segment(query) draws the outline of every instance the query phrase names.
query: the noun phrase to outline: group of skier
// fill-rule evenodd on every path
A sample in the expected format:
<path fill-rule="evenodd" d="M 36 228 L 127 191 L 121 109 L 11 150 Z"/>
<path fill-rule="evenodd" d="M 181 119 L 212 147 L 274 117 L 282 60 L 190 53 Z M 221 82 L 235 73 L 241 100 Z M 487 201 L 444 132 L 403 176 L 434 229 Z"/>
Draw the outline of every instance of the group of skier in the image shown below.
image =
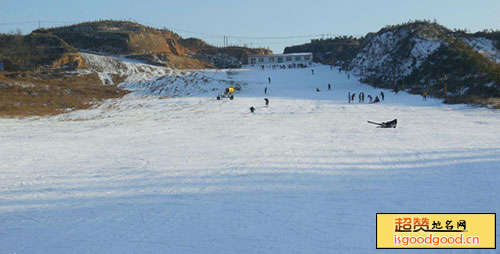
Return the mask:
<path fill-rule="evenodd" d="M 264 98 L 265 103 L 265 107 L 268 107 L 269 105 L 269 100 L 268 98 Z M 250 109 L 251 113 L 255 113 L 256 109 L 254 106 L 251 106 Z M 264 94 L 267 95 L 268 88 L 267 85 L 264 89 Z M 272 81 L 271 77 L 268 77 L 268 83 L 271 84 L 272 82 Z"/>
<path fill-rule="evenodd" d="M 377 95 L 374 100 L 373 97 L 370 95 L 367 96 L 369 100 L 369 103 L 378 103 L 384 100 L 385 99 L 385 95 L 383 91 L 380 92 L 380 97 Z M 355 102 L 356 94 L 357 93 L 353 93 L 349 92 L 348 95 L 348 101 L 349 103 L 353 102 L 353 103 Z M 365 94 L 364 92 L 360 92 L 358 95 L 359 103 L 364 102 L 365 100 Z"/>

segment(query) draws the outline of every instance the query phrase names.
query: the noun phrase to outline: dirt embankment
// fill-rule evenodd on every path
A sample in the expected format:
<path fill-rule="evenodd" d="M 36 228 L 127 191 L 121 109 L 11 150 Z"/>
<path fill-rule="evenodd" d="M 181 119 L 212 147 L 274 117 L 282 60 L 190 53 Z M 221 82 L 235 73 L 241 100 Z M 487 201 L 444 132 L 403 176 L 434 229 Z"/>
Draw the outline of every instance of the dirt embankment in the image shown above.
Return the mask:
<path fill-rule="evenodd" d="M 81 75 L 65 73 L 36 74 L 25 72 L 2 72 L 0 75 L 0 117 L 21 117 L 37 115 L 53 115 L 79 109 L 86 109 L 106 99 L 123 97 L 128 91 L 123 90 L 114 85 L 103 86 L 97 75 L 93 74 Z"/>

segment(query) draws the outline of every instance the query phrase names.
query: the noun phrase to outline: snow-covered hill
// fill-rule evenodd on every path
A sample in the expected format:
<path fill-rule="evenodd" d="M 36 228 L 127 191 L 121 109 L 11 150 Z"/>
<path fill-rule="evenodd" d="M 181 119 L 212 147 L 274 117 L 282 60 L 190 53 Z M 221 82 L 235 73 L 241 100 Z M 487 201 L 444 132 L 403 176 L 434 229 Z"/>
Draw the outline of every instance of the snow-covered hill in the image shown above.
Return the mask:
<path fill-rule="evenodd" d="M 494 42 L 490 39 L 482 37 L 478 37 L 480 38 L 465 38 L 464 41 L 470 46 L 483 55 L 496 62 L 496 63 L 500 63 L 500 50 L 498 49 L 494 46 Z"/>
<path fill-rule="evenodd" d="M 99 107 L 51 117 L 20 119 L 0 119 L 0 253 L 276 253 L 395 253 L 390 250 L 375 249 L 375 213 L 380 212 L 497 212 L 499 208 L 500 136 L 498 129 L 500 122 L 497 111 L 460 105 L 450 106 L 433 99 L 425 101 L 419 96 L 375 89 L 326 66 L 316 66 L 313 76 L 310 69 L 206 71 L 179 71 L 162 69 L 133 73 L 136 68 L 150 68 L 138 63 L 117 63 L 110 59 L 103 60 L 101 73 L 132 73 L 122 85 L 138 88 L 124 98 L 107 101 Z M 176 93 L 150 92 L 174 87 L 169 81 L 177 76 L 176 86 L 182 86 L 185 80 L 194 79 L 185 86 L 197 88 L 189 96 L 165 97 Z M 362 92 L 374 96 L 385 91 L 385 100 L 377 105 L 363 102 L 348 103 L 347 94 Z M 216 101 L 215 97 L 227 84 L 219 80 L 243 84 L 233 100 Z M 385 121 L 399 119 L 397 129 L 379 129 L 365 121 Z M 497 253 L 484 248 L 473 253 Z M 270 98 L 270 105 L 265 107 L 263 97 Z M 248 110 L 253 104 L 257 109 L 254 115 Z M 456 250 L 452 253 L 468 253 L 468 250 Z M 422 253 L 418 249 L 406 253 Z"/>
<path fill-rule="evenodd" d="M 375 34 L 358 54 L 351 62 L 353 72 L 361 76 L 371 77 L 384 82 L 391 82 L 402 79 L 410 74 L 416 69 L 420 67 L 424 61 L 444 43 L 434 34 L 424 36 L 418 33 L 414 33 L 410 27 L 403 27 L 397 30 L 391 30 Z"/>

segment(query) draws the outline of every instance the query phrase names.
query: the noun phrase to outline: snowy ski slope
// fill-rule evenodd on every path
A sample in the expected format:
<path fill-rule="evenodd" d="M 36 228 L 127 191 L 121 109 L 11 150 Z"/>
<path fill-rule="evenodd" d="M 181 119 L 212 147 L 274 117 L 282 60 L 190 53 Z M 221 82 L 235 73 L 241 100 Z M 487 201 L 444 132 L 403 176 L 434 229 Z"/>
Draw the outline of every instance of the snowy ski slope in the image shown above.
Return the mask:
<path fill-rule="evenodd" d="M 347 92 L 378 94 L 381 90 L 358 83 L 354 78 L 325 66 L 316 66 L 314 76 L 309 69 L 278 70 L 194 71 L 179 73 L 159 72 L 142 80 L 133 74 L 122 85 L 136 91 L 122 99 L 107 101 L 99 107 L 52 117 L 0 120 L 0 253 L 275 253 L 395 253 L 390 250 L 375 250 L 375 213 L 380 212 L 447 212 L 500 212 L 500 117 L 497 111 L 460 105 L 451 106 L 432 99 L 424 102 L 420 96 L 385 91 L 386 97 L 381 104 L 347 103 Z M 243 85 L 232 100 L 217 101 L 214 97 L 232 82 Z M 387 121 L 395 118 L 400 122 L 396 129 L 378 129 L 365 121 Z M 429 253 L 496 253 L 496 250 L 425 250 Z M 264 107 L 264 87 L 268 87 L 269 108 Z M 257 108 L 255 115 L 248 112 L 251 105 Z M 404 253 L 420 253 L 425 251 L 408 250 Z M 327 91 L 327 83 L 332 84 L 332 91 Z"/>

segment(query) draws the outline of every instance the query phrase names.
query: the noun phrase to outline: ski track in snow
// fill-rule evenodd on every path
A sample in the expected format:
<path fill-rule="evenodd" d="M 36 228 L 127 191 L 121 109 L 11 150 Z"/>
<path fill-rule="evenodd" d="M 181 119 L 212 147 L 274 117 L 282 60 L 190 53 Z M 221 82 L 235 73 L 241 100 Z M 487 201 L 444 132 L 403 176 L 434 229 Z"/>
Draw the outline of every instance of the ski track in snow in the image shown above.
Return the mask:
<path fill-rule="evenodd" d="M 121 99 L 109 100 L 97 107 L 56 116 L 21 119 L 0 119 L 0 253 L 391 253 L 395 251 L 375 249 L 375 213 L 380 212 L 403 212 L 418 213 L 499 212 L 500 119 L 497 111 L 460 105 L 450 106 L 433 99 L 424 102 L 420 96 L 385 91 L 385 101 L 379 104 L 347 103 L 347 92 L 376 95 L 381 91 L 360 83 L 324 66 L 316 66 L 314 75 L 307 69 L 265 71 L 257 70 L 217 71 L 181 71 L 151 68 L 148 72 L 137 71 L 138 63 L 116 62 L 130 77 L 121 85 L 135 91 Z M 217 101 L 214 97 L 232 82 L 243 85 L 232 100 Z M 400 122 L 396 129 L 379 129 L 365 121 L 387 121 L 395 118 Z M 495 250 L 426 250 L 441 253 L 495 253 Z M 264 87 L 268 88 L 270 107 L 264 107 Z M 101 70 L 100 74 L 119 72 L 115 67 Z M 248 112 L 251 105 L 257 108 L 255 115 Z M 420 253 L 420 250 L 406 250 L 405 253 Z M 272 84 L 267 83 L 267 76 L 272 76 Z M 332 84 L 332 91 L 327 91 L 327 83 Z"/>

